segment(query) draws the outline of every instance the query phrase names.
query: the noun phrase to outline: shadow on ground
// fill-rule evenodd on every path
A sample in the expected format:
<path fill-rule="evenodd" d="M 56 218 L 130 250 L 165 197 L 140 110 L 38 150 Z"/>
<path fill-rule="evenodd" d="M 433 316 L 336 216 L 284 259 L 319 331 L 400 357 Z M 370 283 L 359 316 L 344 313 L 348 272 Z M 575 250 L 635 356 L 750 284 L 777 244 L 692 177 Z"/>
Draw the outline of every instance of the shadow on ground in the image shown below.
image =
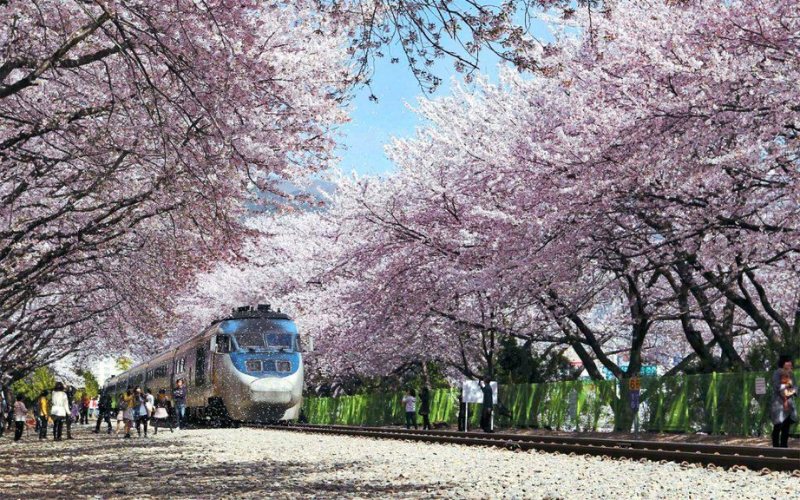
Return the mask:
<path fill-rule="evenodd" d="M 358 462 L 336 462 L 323 471 L 318 465 L 289 461 L 212 462 L 213 458 L 203 459 L 197 454 L 213 455 L 214 449 L 202 450 L 196 442 L 187 447 L 180 440 L 122 439 L 106 436 L 85 436 L 62 442 L 40 441 L 32 437 L 15 444 L 4 437 L 0 442 L 0 481 L 4 498 L 58 498 L 91 497 L 114 498 L 120 497 L 149 498 L 215 498 L 224 497 L 249 498 L 315 496 L 327 498 L 343 496 L 375 497 L 424 495 L 431 487 L 438 489 L 448 485 L 394 484 L 389 476 L 383 481 L 336 480 L 335 473 L 362 468 Z M 436 495 L 433 490 L 427 496 Z"/>

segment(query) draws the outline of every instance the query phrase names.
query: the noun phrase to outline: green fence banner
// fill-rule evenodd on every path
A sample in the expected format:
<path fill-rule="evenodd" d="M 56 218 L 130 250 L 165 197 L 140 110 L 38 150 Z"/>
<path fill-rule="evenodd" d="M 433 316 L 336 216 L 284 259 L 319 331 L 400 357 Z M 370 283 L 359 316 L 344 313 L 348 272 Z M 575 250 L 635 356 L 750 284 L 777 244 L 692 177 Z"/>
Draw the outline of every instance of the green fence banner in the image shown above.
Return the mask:
<path fill-rule="evenodd" d="M 641 378 L 640 406 L 638 412 L 641 428 L 646 431 L 720 434 L 742 436 L 768 435 L 772 427 L 769 415 L 771 373 L 712 373 L 712 374 Z M 498 428 L 536 428 L 575 431 L 631 431 L 634 413 L 630 406 L 630 393 L 628 381 L 606 380 L 578 380 L 552 383 L 499 386 L 498 391 L 498 404 L 495 410 L 495 423 Z M 303 413 L 309 423 L 369 426 L 403 425 L 405 421 L 402 393 L 376 393 L 339 397 L 305 397 Z M 458 388 L 431 390 L 431 422 L 456 425 L 458 414 Z M 477 404 L 469 412 L 471 426 L 478 426 L 479 412 Z M 800 369 L 794 375 L 800 380 Z M 796 424 L 792 432 L 799 432 Z"/>

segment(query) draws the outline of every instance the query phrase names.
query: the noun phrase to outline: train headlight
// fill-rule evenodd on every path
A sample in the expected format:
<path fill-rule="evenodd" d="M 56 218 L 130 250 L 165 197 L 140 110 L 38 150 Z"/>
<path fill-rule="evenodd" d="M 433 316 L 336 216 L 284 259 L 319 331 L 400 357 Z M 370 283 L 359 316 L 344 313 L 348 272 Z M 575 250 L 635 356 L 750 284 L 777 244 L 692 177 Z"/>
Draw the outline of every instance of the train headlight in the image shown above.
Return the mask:
<path fill-rule="evenodd" d="M 291 370 L 291 363 L 288 361 L 278 361 L 276 364 L 278 373 L 279 372 L 290 372 Z"/>
<path fill-rule="evenodd" d="M 246 360 L 246 367 L 247 371 L 252 372 L 258 372 L 262 371 L 262 361 L 257 359 Z"/>

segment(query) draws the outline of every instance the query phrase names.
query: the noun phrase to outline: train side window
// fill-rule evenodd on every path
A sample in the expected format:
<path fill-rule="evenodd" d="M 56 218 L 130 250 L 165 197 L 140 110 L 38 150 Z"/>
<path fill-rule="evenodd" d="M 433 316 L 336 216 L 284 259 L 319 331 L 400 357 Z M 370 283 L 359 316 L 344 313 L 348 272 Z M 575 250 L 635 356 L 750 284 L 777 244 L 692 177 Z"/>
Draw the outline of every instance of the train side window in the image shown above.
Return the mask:
<path fill-rule="evenodd" d="M 218 353 L 231 353 L 231 336 L 222 334 L 221 335 L 217 335 L 216 340 L 217 349 L 216 349 Z"/>

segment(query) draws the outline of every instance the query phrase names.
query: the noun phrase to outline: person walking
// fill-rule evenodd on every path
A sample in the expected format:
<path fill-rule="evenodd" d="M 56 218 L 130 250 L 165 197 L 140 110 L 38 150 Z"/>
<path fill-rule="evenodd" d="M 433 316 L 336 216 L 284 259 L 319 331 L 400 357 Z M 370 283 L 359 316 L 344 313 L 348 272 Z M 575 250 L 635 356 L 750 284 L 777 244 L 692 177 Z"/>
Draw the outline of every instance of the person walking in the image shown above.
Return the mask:
<path fill-rule="evenodd" d="M 84 393 L 81 398 L 81 406 L 79 416 L 79 423 L 82 425 L 88 425 L 88 420 L 90 404 L 91 400 L 88 395 L 89 394 Z"/>
<path fill-rule="evenodd" d="M 172 421 L 169 417 L 170 402 L 166 395 L 166 390 L 162 388 L 159 390 L 157 398 L 155 400 L 155 409 L 153 415 L 152 425 L 154 430 L 154 435 L 156 435 L 159 427 L 165 423 L 169 426 L 170 432 L 174 432 Z"/>
<path fill-rule="evenodd" d="M 73 439 L 71 432 L 71 426 L 74 419 L 75 421 L 78 413 L 78 408 L 75 403 L 74 399 L 75 393 L 75 388 L 71 385 L 67 385 L 64 391 L 68 401 L 68 407 L 69 409 L 65 418 L 67 439 Z"/>
<path fill-rule="evenodd" d="M 155 399 L 150 388 L 146 388 L 145 393 L 146 403 L 146 407 L 148 414 L 148 418 L 151 420 L 155 409 Z"/>
<path fill-rule="evenodd" d="M 19 441 L 22 436 L 28 411 L 24 403 L 24 395 L 20 393 L 16 395 L 16 400 L 13 407 L 14 420 L 15 426 L 14 441 Z"/>
<path fill-rule="evenodd" d="M 100 432 L 100 428 L 103 420 L 107 423 L 107 432 L 109 435 L 112 431 L 112 426 L 110 418 L 112 407 L 111 397 L 107 390 L 100 394 L 100 398 L 97 402 L 97 420 L 95 428 L 93 432 L 97 434 Z"/>
<path fill-rule="evenodd" d="M 406 426 L 407 429 L 410 429 L 412 425 L 417 430 L 416 413 L 416 401 L 415 392 L 413 389 L 409 389 L 406 395 L 402 398 L 402 402 L 405 406 Z"/>
<path fill-rule="evenodd" d="M 791 357 L 787 355 L 780 355 L 778 362 L 778 366 L 773 374 L 771 383 L 772 391 L 772 397 L 770 407 L 770 414 L 773 425 L 772 438 L 773 447 L 788 448 L 789 431 L 792 424 L 798 422 L 798 416 L 796 400 L 797 392 L 797 383 L 792 372 L 793 366 Z"/>
<path fill-rule="evenodd" d="M 124 413 L 127 408 L 125 401 L 124 394 L 120 394 L 117 398 L 116 425 L 116 429 L 115 433 L 119 434 L 121 426 L 124 426 Z"/>
<path fill-rule="evenodd" d="M 121 406 L 124 426 L 125 430 L 125 434 L 124 438 L 132 438 L 130 433 L 133 426 L 134 418 L 134 412 L 135 398 L 132 390 L 129 386 L 126 391 L 122 396 Z"/>
<path fill-rule="evenodd" d="M 457 403 L 458 405 L 458 417 L 457 415 L 458 429 L 460 431 L 465 431 L 466 427 L 466 403 L 464 403 L 464 399 L 463 388 L 458 391 Z"/>
<path fill-rule="evenodd" d="M 99 398 L 97 397 L 92 397 L 89 403 L 88 415 L 89 419 L 96 418 L 98 415 Z"/>
<path fill-rule="evenodd" d="M 7 426 L 5 427 L 10 430 L 13 426 L 14 428 L 14 417 L 13 406 L 11 409 L 10 407 L 6 417 L 7 421 Z"/>
<path fill-rule="evenodd" d="M 70 414 L 70 410 L 68 396 L 65 390 L 64 385 L 60 382 L 56 382 L 52 395 L 52 406 L 50 411 L 53 421 L 53 433 L 54 441 L 61 441 L 63 428 L 65 419 L 69 418 Z"/>
<path fill-rule="evenodd" d="M 178 379 L 175 387 L 172 392 L 176 415 L 176 427 L 180 429 L 186 429 L 186 406 L 187 390 L 184 384 L 184 379 Z"/>
<path fill-rule="evenodd" d="M 144 437 L 147 437 L 148 430 L 147 426 L 149 415 L 149 411 L 147 407 L 147 399 L 141 388 L 137 386 L 134 393 L 135 415 L 135 424 L 138 436 L 142 437 L 142 426 L 144 430 Z"/>
<path fill-rule="evenodd" d="M 75 401 L 71 403 L 70 421 L 74 424 L 78 424 L 80 420 L 81 405 L 79 401 Z M 67 433 L 70 435 L 72 433 Z"/>
<path fill-rule="evenodd" d="M 492 428 L 493 393 L 491 386 L 491 379 L 487 377 L 480 383 L 483 396 L 481 418 L 481 426 L 484 431 L 488 433 L 494 432 Z"/>
<path fill-rule="evenodd" d="M 38 414 L 38 421 L 39 439 L 41 440 L 46 439 L 49 416 L 48 391 L 44 389 L 40 394 L 37 404 Z"/>
<path fill-rule="evenodd" d="M 420 406 L 419 413 L 423 418 L 423 430 L 430 430 L 431 426 L 429 417 L 430 411 L 430 391 L 427 385 L 424 385 L 420 393 Z"/>
<path fill-rule="evenodd" d="M 6 418 L 10 407 L 11 406 L 7 400 L 5 396 L 5 391 L 1 385 L 0 388 L 0 437 L 4 435 L 5 427 Z"/>

